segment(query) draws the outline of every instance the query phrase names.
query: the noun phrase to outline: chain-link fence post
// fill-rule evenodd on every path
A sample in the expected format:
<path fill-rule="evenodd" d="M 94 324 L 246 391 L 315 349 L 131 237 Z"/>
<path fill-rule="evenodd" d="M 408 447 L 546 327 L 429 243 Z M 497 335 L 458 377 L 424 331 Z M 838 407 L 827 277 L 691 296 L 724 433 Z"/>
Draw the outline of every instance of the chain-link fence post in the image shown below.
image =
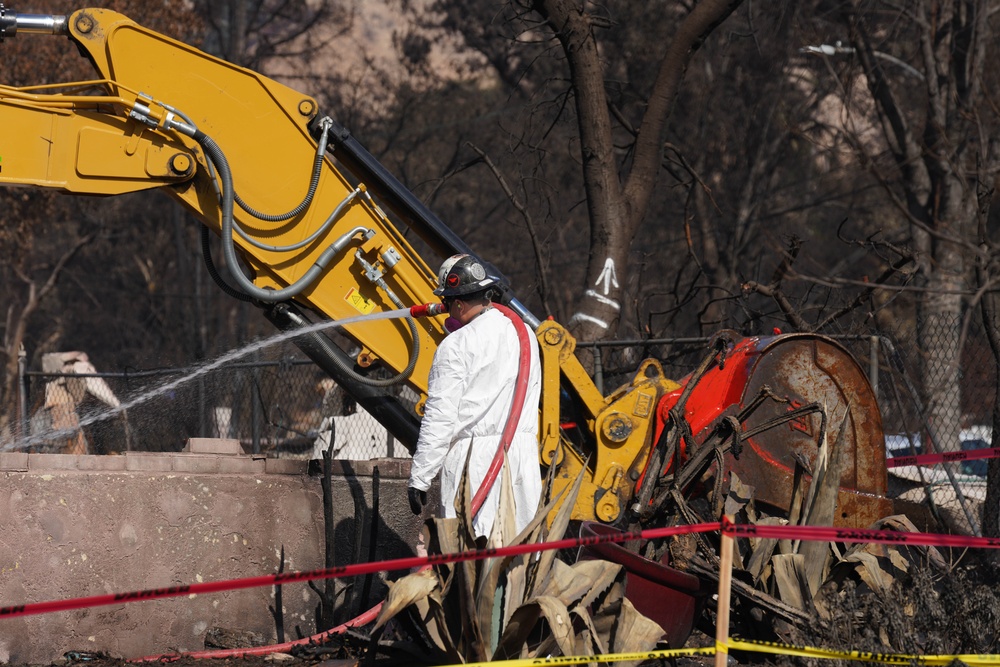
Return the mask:
<path fill-rule="evenodd" d="M 251 412 L 251 427 L 252 449 L 252 454 L 260 454 L 261 450 L 260 440 L 261 436 L 261 411 L 260 407 L 262 399 L 260 391 L 260 360 L 261 358 L 259 350 L 254 353 L 254 366 L 251 372 L 252 381 L 250 390 Z"/>
<path fill-rule="evenodd" d="M 879 401 L 879 335 L 872 335 L 869 339 L 869 367 L 868 371 L 869 379 L 876 401 Z"/>
<path fill-rule="evenodd" d="M 205 379 L 202 376 L 197 380 L 198 412 L 198 437 L 205 437 L 209 435 L 208 432 L 206 406 L 206 396 L 207 396 Z"/>
<path fill-rule="evenodd" d="M 22 342 L 19 348 L 18 353 L 18 370 L 19 426 L 20 432 L 19 437 L 24 438 L 30 435 L 29 422 L 28 402 L 29 388 L 28 384 L 29 380 L 26 373 L 27 367 L 27 359 L 26 350 Z"/>

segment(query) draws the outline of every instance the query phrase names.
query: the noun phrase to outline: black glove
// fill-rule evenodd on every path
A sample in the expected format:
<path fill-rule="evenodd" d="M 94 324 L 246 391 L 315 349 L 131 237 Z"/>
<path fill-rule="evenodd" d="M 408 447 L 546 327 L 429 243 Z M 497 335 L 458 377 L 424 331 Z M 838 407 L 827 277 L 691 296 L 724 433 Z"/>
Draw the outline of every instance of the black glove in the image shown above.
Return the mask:
<path fill-rule="evenodd" d="M 427 496 L 426 491 L 420 490 L 413 487 L 408 487 L 408 498 L 411 511 L 415 515 L 420 515 L 427 501 Z"/>

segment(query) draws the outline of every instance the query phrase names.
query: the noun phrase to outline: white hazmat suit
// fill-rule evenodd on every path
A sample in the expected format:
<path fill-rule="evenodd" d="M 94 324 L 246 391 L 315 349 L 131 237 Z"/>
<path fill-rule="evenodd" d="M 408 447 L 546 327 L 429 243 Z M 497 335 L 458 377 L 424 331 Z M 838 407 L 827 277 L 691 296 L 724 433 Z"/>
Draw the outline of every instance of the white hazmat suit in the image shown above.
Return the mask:
<path fill-rule="evenodd" d="M 474 444 L 469 461 L 469 477 L 473 496 L 480 487 L 498 448 L 513 398 L 519 366 L 520 346 L 513 322 L 495 308 L 490 308 L 456 331 L 447 336 L 436 351 L 429 374 L 428 395 L 412 465 L 409 486 L 426 492 L 435 476 L 441 470 L 441 504 L 445 518 L 456 516 L 455 504 L 469 447 Z M 531 358 L 525 402 L 507 455 L 516 511 L 516 524 L 518 533 L 530 522 L 537 510 L 542 488 L 538 454 L 538 410 L 541 382 L 538 342 L 534 333 L 527 329 Z M 489 537 L 497 511 L 503 474 L 497 476 L 489 494 L 473 522 L 475 537 Z"/>

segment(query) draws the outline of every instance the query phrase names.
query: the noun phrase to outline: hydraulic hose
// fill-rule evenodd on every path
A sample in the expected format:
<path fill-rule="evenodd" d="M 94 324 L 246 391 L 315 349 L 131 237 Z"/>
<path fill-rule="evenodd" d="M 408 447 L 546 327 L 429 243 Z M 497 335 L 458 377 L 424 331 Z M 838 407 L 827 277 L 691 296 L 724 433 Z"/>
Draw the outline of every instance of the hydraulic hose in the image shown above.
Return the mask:
<path fill-rule="evenodd" d="M 222 196 L 221 207 L 222 228 L 221 233 L 225 260 L 240 288 L 252 297 L 266 303 L 275 303 L 295 297 L 316 281 L 327 266 L 347 245 L 359 233 L 364 233 L 368 238 L 371 232 L 362 227 L 357 227 L 342 236 L 324 251 L 316 261 L 297 281 L 282 289 L 276 290 L 263 289 L 253 284 L 240 270 L 233 240 L 234 216 L 234 199 L 232 173 L 227 159 L 219 146 L 205 133 L 199 130 L 192 136 L 203 148 L 207 157 L 214 165 L 221 183 Z"/>
<path fill-rule="evenodd" d="M 234 229 L 247 243 L 264 250 L 276 252 L 290 252 L 300 249 L 309 245 L 326 232 L 339 218 L 345 207 L 354 201 L 357 195 L 364 191 L 363 186 L 359 186 L 342 200 L 334 210 L 316 230 L 306 238 L 293 244 L 278 246 L 262 243 L 248 234 L 238 225 L 234 224 Z"/>
<path fill-rule="evenodd" d="M 227 295 L 240 301 L 251 303 L 255 301 L 253 298 L 247 294 L 230 286 L 222 277 L 219 273 L 211 254 L 210 241 L 210 232 L 207 226 L 201 225 L 201 245 L 203 258 L 210 276 L 217 286 Z"/>
<path fill-rule="evenodd" d="M 209 161 L 214 164 L 221 184 L 222 195 L 221 208 L 222 227 L 221 234 L 226 262 L 240 287 L 252 298 L 267 303 L 275 303 L 295 297 L 317 280 L 328 264 L 359 234 L 369 239 L 373 232 L 361 226 L 357 226 L 341 236 L 323 252 L 315 262 L 297 281 L 282 289 L 272 290 L 257 287 L 240 271 L 233 241 L 234 215 L 234 195 L 231 169 L 221 148 L 204 132 L 197 130 L 192 137 L 202 146 Z M 343 371 L 361 383 L 374 387 L 387 387 L 397 384 L 410 376 L 414 370 L 419 352 L 419 333 L 413 320 L 408 318 L 407 322 L 412 338 L 412 347 L 406 368 L 396 376 L 386 379 L 368 378 L 347 367 L 336 355 L 329 355 L 335 364 Z M 389 296 L 400 307 L 404 307 L 390 291 Z"/>
<path fill-rule="evenodd" d="M 269 222 L 279 222 L 293 218 L 307 209 L 313 200 L 321 173 L 328 141 L 329 131 L 333 123 L 331 119 L 325 118 L 319 121 L 320 135 L 310 183 L 307 193 L 302 201 L 293 209 L 283 214 L 272 215 L 259 212 L 241 199 L 238 194 L 234 192 L 235 201 L 244 211 L 257 218 Z"/>
<path fill-rule="evenodd" d="M 358 382 L 367 386 L 383 388 L 392 386 L 410 377 L 416 365 L 419 353 L 418 334 L 416 325 L 412 318 L 405 318 L 411 333 L 413 342 L 407 366 L 398 374 L 390 378 L 380 379 L 368 377 L 358 373 L 341 359 L 332 349 L 332 342 L 322 335 L 316 335 L 312 339 L 327 355 L 332 363 L 343 372 Z M 311 324 L 295 312 L 289 311 L 285 315 L 295 324 L 303 327 Z"/>

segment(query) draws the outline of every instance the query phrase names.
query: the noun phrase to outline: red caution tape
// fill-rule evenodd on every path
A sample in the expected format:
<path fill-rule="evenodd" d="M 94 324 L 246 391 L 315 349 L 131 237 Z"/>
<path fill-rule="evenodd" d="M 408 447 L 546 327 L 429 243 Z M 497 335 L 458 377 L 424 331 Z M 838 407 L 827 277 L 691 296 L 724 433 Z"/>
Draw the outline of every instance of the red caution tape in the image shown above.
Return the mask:
<path fill-rule="evenodd" d="M 285 584 L 301 581 L 350 577 L 383 571 L 407 570 L 424 566 L 477 560 L 606 543 L 614 543 L 642 539 L 647 540 L 684 534 L 720 531 L 731 536 L 838 542 L 858 542 L 970 548 L 1000 548 L 1000 538 L 995 538 L 869 529 L 803 526 L 775 526 L 733 523 L 725 517 L 721 523 L 717 522 L 570 538 L 539 544 L 522 544 L 448 554 L 434 554 L 423 557 L 411 557 L 329 568 L 200 583 L 130 592 L 0 607 L 0 619 L 99 606 Z"/>
<path fill-rule="evenodd" d="M 0 619 L 5 618 L 148 600 L 285 584 L 301 581 L 350 577 L 383 571 L 407 570 L 428 565 L 442 564 L 518 555 L 528 553 L 613 542 L 621 542 L 639 539 L 652 539 L 684 534 L 719 531 L 721 524 L 715 522 L 684 526 L 679 526 L 565 539 L 539 544 L 533 543 L 447 554 L 432 554 L 425 557 L 418 556 L 307 571 L 295 571 L 254 577 L 216 581 L 130 592 L 0 607 Z"/>
<path fill-rule="evenodd" d="M 941 453 L 892 457 L 885 460 L 888 468 L 917 465 L 930 465 L 950 462 L 996 458 L 1000 457 L 1000 447 L 972 450 L 948 452 Z"/>
<path fill-rule="evenodd" d="M 739 537 L 756 537 L 782 539 L 837 542 L 857 542 L 971 548 L 1000 548 L 1000 538 L 975 537 L 969 536 L 914 532 L 902 532 L 887 530 L 805 526 L 771 526 L 747 524 L 735 524 L 724 518 L 722 525 L 722 532 Z"/>

